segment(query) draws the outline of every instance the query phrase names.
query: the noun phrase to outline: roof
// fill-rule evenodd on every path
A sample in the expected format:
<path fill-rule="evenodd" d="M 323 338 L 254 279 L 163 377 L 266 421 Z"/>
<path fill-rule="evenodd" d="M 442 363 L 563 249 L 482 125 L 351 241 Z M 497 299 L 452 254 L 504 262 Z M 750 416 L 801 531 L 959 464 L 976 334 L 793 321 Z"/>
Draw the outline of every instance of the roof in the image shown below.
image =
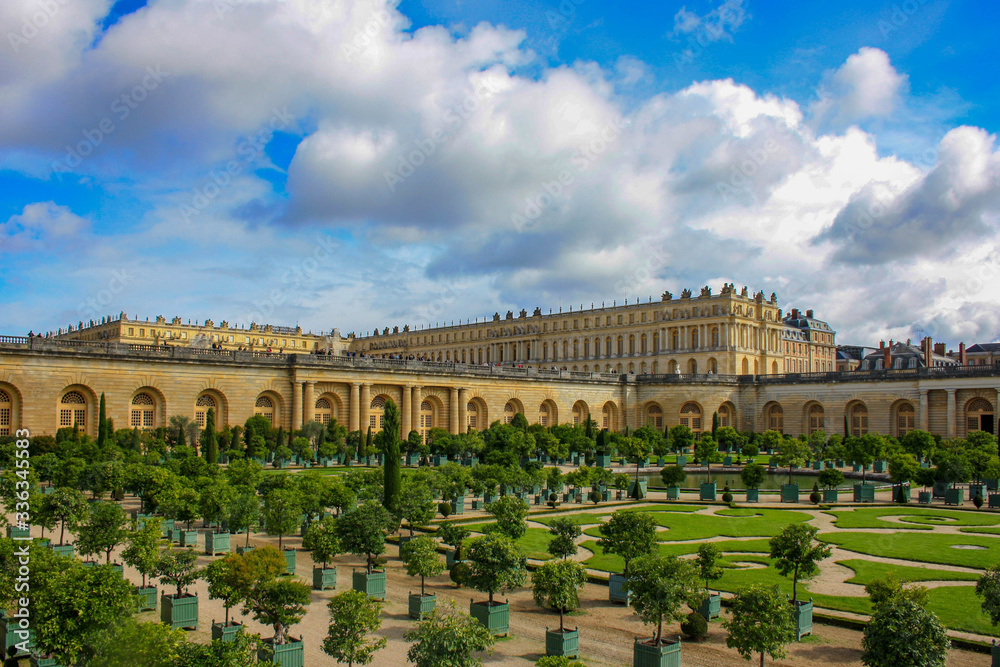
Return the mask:
<path fill-rule="evenodd" d="M 977 343 L 966 349 L 966 353 L 991 352 L 1000 352 L 1000 342 L 994 342 L 992 343 Z"/>

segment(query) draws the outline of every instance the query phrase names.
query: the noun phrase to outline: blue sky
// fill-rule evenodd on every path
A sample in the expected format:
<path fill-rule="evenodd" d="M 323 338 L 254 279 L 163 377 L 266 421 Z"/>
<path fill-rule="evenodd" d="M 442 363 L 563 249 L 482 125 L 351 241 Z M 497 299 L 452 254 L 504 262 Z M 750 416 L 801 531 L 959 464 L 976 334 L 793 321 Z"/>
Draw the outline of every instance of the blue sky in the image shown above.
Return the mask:
<path fill-rule="evenodd" d="M 994 4 L 947 1 L 782 3 L 736 0 L 615 5 L 587 0 L 500 2 L 281 0 L 75 0 L 42 17 L 34 0 L 8 0 L 0 10 L 0 212 L 0 333 L 46 331 L 113 313 L 301 325 L 308 329 L 356 331 L 406 324 L 417 327 L 503 311 L 641 298 L 729 281 L 778 294 L 782 307 L 814 308 L 848 344 L 931 336 L 954 344 L 998 340 L 1000 321 L 990 287 L 999 272 L 1000 172 L 996 27 L 1000 11 Z"/>

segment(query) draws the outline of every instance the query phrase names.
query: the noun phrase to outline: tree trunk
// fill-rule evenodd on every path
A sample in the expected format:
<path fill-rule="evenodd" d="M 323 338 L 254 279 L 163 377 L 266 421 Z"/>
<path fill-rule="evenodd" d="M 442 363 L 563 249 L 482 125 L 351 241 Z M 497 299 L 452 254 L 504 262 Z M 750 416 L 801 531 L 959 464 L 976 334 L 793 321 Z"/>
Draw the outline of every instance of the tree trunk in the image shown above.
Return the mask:
<path fill-rule="evenodd" d="M 658 624 L 655 639 L 655 645 L 659 646 L 661 634 L 662 634 L 662 615 L 660 615 L 658 619 Z"/>
<path fill-rule="evenodd" d="M 421 579 L 421 596 L 423 597 L 425 594 L 425 578 L 422 574 Z"/>
<path fill-rule="evenodd" d="M 765 656 L 764 652 L 761 652 L 760 655 L 760 667 L 764 667 L 764 660 Z"/>
<path fill-rule="evenodd" d="M 229 625 L 229 616 L 230 608 L 229 606 L 225 606 L 225 616 L 224 625 L 227 626 Z"/>
<path fill-rule="evenodd" d="M 798 565 L 796 565 L 793 576 L 793 590 L 792 603 L 795 603 L 797 599 L 797 581 L 799 569 Z"/>
<path fill-rule="evenodd" d="M 249 526 L 247 529 L 246 543 L 245 546 L 248 547 L 249 545 L 249 534 L 250 536 L 249 530 Z"/>
<path fill-rule="evenodd" d="M 64 543 L 64 538 L 65 524 L 66 522 L 64 518 L 61 524 L 60 540 L 59 545 L 61 547 Z"/>
<path fill-rule="evenodd" d="M 559 609 L 560 632 L 564 632 L 564 612 L 562 608 Z"/>

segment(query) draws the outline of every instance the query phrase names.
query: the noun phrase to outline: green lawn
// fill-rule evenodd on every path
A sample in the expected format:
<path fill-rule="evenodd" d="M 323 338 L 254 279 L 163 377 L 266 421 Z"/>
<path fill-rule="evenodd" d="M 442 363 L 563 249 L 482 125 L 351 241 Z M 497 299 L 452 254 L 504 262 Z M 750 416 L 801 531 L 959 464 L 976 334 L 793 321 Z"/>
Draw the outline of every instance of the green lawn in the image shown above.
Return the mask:
<path fill-rule="evenodd" d="M 812 517 L 807 513 L 791 510 L 761 509 L 741 509 L 736 510 L 724 509 L 720 510 L 714 515 L 679 515 L 663 512 L 650 512 L 656 524 L 669 530 L 665 533 L 661 532 L 658 536 L 659 541 L 679 541 L 702 540 L 716 536 L 731 537 L 770 537 L 779 533 L 783 528 L 792 523 L 807 521 Z M 594 537 L 600 537 L 599 527 L 593 527 L 586 530 L 585 534 Z"/>
<path fill-rule="evenodd" d="M 556 519 L 568 518 L 578 525 L 601 523 L 614 512 L 610 509 L 606 512 L 548 515 L 541 517 L 531 517 L 530 520 L 549 525 Z M 617 511 L 628 511 L 690 513 L 703 509 L 704 506 L 658 504 L 622 508 Z"/>
<path fill-rule="evenodd" d="M 597 544 L 596 540 L 589 540 L 582 543 L 582 547 L 591 551 L 595 554 L 584 562 L 586 567 L 609 572 L 620 572 L 625 564 L 619 556 L 605 554 Z M 713 542 L 722 552 L 739 552 L 768 554 L 770 550 L 766 538 L 757 540 L 732 540 Z M 689 543 L 687 544 L 658 544 L 659 550 L 661 554 L 680 556 L 697 553 L 700 543 Z M 737 556 L 734 560 L 749 560 L 751 559 Z"/>
<path fill-rule="evenodd" d="M 985 513 L 925 508 L 878 507 L 876 508 L 862 508 L 851 511 L 831 511 L 825 512 L 836 518 L 836 527 L 840 529 L 857 529 L 861 528 L 890 529 L 929 530 L 936 525 L 959 526 L 995 526 L 1000 523 L 1000 513 Z M 903 523 L 885 521 L 881 518 L 887 516 L 900 516 Z"/>
<path fill-rule="evenodd" d="M 912 566 L 900 566 L 857 559 L 843 560 L 836 563 L 854 570 L 855 574 L 847 583 L 866 585 L 876 579 L 883 577 L 890 572 L 896 575 L 899 580 L 909 582 L 936 581 L 978 581 L 978 574 Z"/>
<path fill-rule="evenodd" d="M 541 528 L 529 527 L 524 535 L 515 542 L 527 558 L 543 560 L 551 559 L 551 555 L 547 551 L 547 547 L 552 538 L 552 536 L 547 529 Z M 474 532 L 482 533 L 485 526 L 489 523 L 481 523 L 465 526 Z M 467 545 L 471 538 L 464 543 Z"/>
<path fill-rule="evenodd" d="M 983 569 L 1000 562 L 1000 540 L 983 536 L 943 534 L 888 533 L 882 534 L 846 532 L 819 534 L 818 540 L 837 545 L 844 549 L 864 554 L 922 562 L 934 563 Z M 967 545 L 981 547 L 985 549 L 955 549 L 955 545 Z"/>

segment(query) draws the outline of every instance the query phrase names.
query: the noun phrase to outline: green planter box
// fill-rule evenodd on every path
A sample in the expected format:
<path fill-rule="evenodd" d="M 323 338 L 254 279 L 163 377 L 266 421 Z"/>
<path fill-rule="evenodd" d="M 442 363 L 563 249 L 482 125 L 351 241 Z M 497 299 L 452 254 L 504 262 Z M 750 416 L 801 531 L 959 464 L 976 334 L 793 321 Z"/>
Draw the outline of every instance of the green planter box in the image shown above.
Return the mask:
<path fill-rule="evenodd" d="M 955 505 L 962 506 L 964 499 L 964 489 L 947 489 L 945 492 L 945 505 Z"/>
<path fill-rule="evenodd" d="M 918 495 L 918 502 L 921 504 L 925 504 L 929 505 L 932 501 L 932 493 L 928 491 L 921 491 Z M 1000 503 L 998 503 L 997 507 L 1000 507 Z M 1000 496 L 998 496 L 998 500 L 1000 500 Z"/>
<path fill-rule="evenodd" d="M 451 498 L 452 510 L 454 515 L 464 515 L 465 497 L 463 494 L 462 496 L 455 496 Z"/>
<path fill-rule="evenodd" d="M 800 601 L 795 602 L 791 611 L 793 622 L 796 628 L 797 639 L 801 640 L 802 636 L 808 634 L 812 635 L 813 615 L 813 603 L 811 599 L 808 602 Z"/>
<path fill-rule="evenodd" d="M 816 460 L 812 462 L 812 469 L 815 470 L 819 471 L 823 469 L 823 462 L 820 460 Z"/>
<path fill-rule="evenodd" d="M 250 545 L 248 546 L 237 546 L 236 549 L 237 554 L 242 555 L 254 550 L 256 546 Z"/>
<path fill-rule="evenodd" d="M 20 643 L 22 639 L 17 633 L 20 629 L 18 619 L 7 618 L 5 612 L 0 612 L 0 646 L 3 646 L 5 651 L 16 644 Z M 28 641 L 30 642 L 33 635 L 29 627 L 29 632 Z"/>
<path fill-rule="evenodd" d="M 54 551 L 56 555 L 61 556 L 68 557 L 72 558 L 75 553 L 75 548 L 73 544 L 58 545 L 54 545 L 50 544 L 49 547 Z"/>
<path fill-rule="evenodd" d="M 679 637 L 677 642 L 663 643 L 657 646 L 645 643 L 652 640 L 636 640 L 634 645 L 633 660 L 633 667 L 681 667 L 681 645 Z"/>
<path fill-rule="evenodd" d="M 746 489 L 746 502 L 759 502 L 759 489 Z"/>
<path fill-rule="evenodd" d="M 364 570 L 354 570 L 352 576 L 352 588 L 363 593 L 375 599 L 386 600 L 386 573 L 383 571 L 373 571 L 370 575 Z"/>
<path fill-rule="evenodd" d="M 987 500 L 989 508 L 1000 508 L 1000 494 L 988 494 Z"/>
<path fill-rule="evenodd" d="M 611 467 L 611 456 L 608 454 L 596 454 L 596 461 L 595 465 L 598 467 L 609 468 Z"/>
<path fill-rule="evenodd" d="M 294 575 L 296 566 L 296 550 L 293 549 L 289 550 L 284 550 L 283 552 L 286 562 L 286 575 Z"/>
<path fill-rule="evenodd" d="M 483 502 L 478 499 L 473 499 L 471 502 L 471 508 L 474 512 L 475 511 L 480 509 Z"/>
<path fill-rule="evenodd" d="M 678 500 L 680 495 L 680 487 L 673 486 L 671 487 L 667 487 L 667 496 L 668 500 Z"/>
<path fill-rule="evenodd" d="M 138 605 L 137 612 L 151 611 L 155 611 L 157 608 L 158 588 L 154 587 L 148 587 L 144 588 L 138 587 L 133 587 L 135 593 L 138 597 Z"/>
<path fill-rule="evenodd" d="M 733 462 L 733 460 L 731 456 L 725 456 L 722 461 L 723 466 L 732 466 Z"/>
<path fill-rule="evenodd" d="M 304 645 L 301 639 L 295 640 L 288 638 L 285 644 L 277 645 L 273 644 L 273 639 L 263 639 L 264 645 L 258 651 L 258 660 L 269 660 L 275 663 L 281 667 L 304 667 L 305 663 L 304 654 Z"/>
<path fill-rule="evenodd" d="M 886 468 L 887 466 L 885 461 L 879 460 L 873 461 L 873 473 L 882 473 L 886 472 Z"/>
<path fill-rule="evenodd" d="M 838 502 L 839 498 L 838 489 L 823 489 L 823 502 Z"/>
<path fill-rule="evenodd" d="M 436 594 L 425 594 L 425 595 L 410 593 L 408 597 L 408 613 L 411 619 L 423 620 L 425 616 L 430 614 L 436 608 Z"/>
<path fill-rule="evenodd" d="M 938 498 L 943 498 L 945 494 L 949 487 L 949 482 L 935 482 L 933 488 L 933 497 Z"/>
<path fill-rule="evenodd" d="M 546 629 L 546 656 L 563 656 L 576 659 L 579 655 L 579 632 L 578 628 L 573 630 L 565 629 L 561 631 L 557 629 L 553 630 Z"/>
<path fill-rule="evenodd" d="M 841 459 L 838 459 L 834 461 L 837 468 L 841 468 L 845 466 L 845 461 Z"/>
<path fill-rule="evenodd" d="M 1000 645 L 997 644 L 995 638 L 991 647 L 991 663 L 992 667 L 1000 667 Z"/>
<path fill-rule="evenodd" d="M 163 519 L 161 522 L 162 537 L 169 540 L 172 536 L 172 532 L 174 528 L 174 519 Z"/>
<path fill-rule="evenodd" d="M 217 533 L 209 531 L 205 536 L 205 555 L 211 555 L 226 554 L 231 551 L 231 535 L 228 533 Z"/>
<path fill-rule="evenodd" d="M 185 530 L 180 530 L 180 535 L 179 542 L 181 547 L 193 547 L 197 548 L 198 544 L 198 530 Z"/>
<path fill-rule="evenodd" d="M 194 595 L 189 594 L 178 597 L 173 595 L 161 595 L 161 622 L 167 624 L 173 629 L 198 630 L 198 598 Z"/>
<path fill-rule="evenodd" d="M 717 484 L 713 482 L 711 483 L 706 482 L 700 484 L 700 501 L 715 501 L 717 494 Z"/>
<path fill-rule="evenodd" d="M 911 499 L 911 487 L 907 484 L 897 484 L 892 486 L 892 502 L 900 502 L 900 494 L 902 494 L 902 502 L 909 503 Z"/>
<path fill-rule="evenodd" d="M 108 565 L 113 571 L 117 572 L 120 577 L 124 578 L 124 566 L 119 563 L 112 563 Z"/>
<path fill-rule="evenodd" d="M 686 466 L 687 462 L 687 456 L 685 455 L 678 455 L 676 458 L 676 465 L 683 467 Z"/>
<path fill-rule="evenodd" d="M 983 497 L 985 500 L 986 494 L 985 485 L 980 483 L 976 484 L 969 484 L 969 498 L 970 500 L 974 498 L 978 495 Z"/>
<path fill-rule="evenodd" d="M 485 506 L 491 503 L 496 500 L 496 495 L 491 492 L 487 492 L 483 494 L 483 502 Z"/>
<path fill-rule="evenodd" d="M 629 601 L 629 596 L 626 585 L 627 579 L 625 575 L 621 573 L 612 573 L 609 577 L 609 601 L 623 603 L 627 605 Z"/>
<path fill-rule="evenodd" d="M 320 590 L 335 589 L 337 581 L 337 572 L 336 567 L 329 568 L 313 567 L 313 590 Z"/>
<path fill-rule="evenodd" d="M 862 472 L 862 465 L 858 464 L 853 464 L 852 467 L 852 471 L 855 472 Z"/>
<path fill-rule="evenodd" d="M 854 502 L 874 502 L 875 498 L 875 486 L 868 484 L 854 484 L 854 493 L 853 498 Z"/>
<path fill-rule="evenodd" d="M 228 625 L 220 623 L 212 622 L 211 635 L 213 641 L 233 642 L 240 630 L 244 627 L 242 623 L 232 622 Z"/>
<path fill-rule="evenodd" d="M 632 481 L 629 486 L 628 495 L 629 498 L 646 498 L 648 495 L 648 482 L 645 480 L 638 480 L 638 497 L 636 494 L 636 482 Z"/>
<path fill-rule="evenodd" d="M 825 468 L 828 469 L 834 469 L 835 465 L 834 461 L 830 460 L 826 460 L 828 461 L 825 461 Z"/>
<path fill-rule="evenodd" d="M 30 527 L 23 528 L 19 528 L 13 525 L 8 525 L 6 532 L 8 538 L 22 540 L 30 538 Z"/>
<path fill-rule="evenodd" d="M 800 494 L 799 486 L 796 482 L 791 484 L 781 484 L 781 502 L 799 502 L 799 492 Z"/>
<path fill-rule="evenodd" d="M 418 453 L 409 453 L 405 455 L 405 462 L 407 466 L 417 466 L 420 457 Z"/>
<path fill-rule="evenodd" d="M 30 658 L 30 665 L 33 667 L 61 667 L 55 658 L 50 656 L 45 657 L 32 655 Z"/>
<path fill-rule="evenodd" d="M 501 603 L 477 602 L 472 601 L 470 604 L 470 615 L 478 621 L 488 630 L 495 635 L 505 635 L 509 634 L 509 622 L 510 610 L 508 602 Z"/>
<path fill-rule="evenodd" d="M 708 621 L 721 616 L 721 594 L 712 594 L 710 593 L 702 602 L 697 611 Z"/>

